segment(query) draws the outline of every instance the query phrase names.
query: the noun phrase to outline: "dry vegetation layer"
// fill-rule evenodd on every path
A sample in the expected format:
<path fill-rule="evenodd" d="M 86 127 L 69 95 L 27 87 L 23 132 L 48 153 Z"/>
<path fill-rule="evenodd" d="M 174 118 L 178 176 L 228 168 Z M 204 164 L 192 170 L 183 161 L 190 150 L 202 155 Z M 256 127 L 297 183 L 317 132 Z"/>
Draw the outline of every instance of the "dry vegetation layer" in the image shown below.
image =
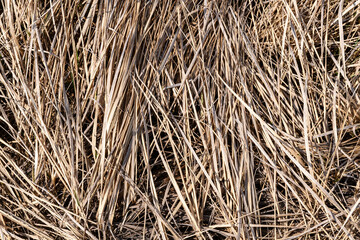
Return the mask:
<path fill-rule="evenodd" d="M 0 0 L 0 239 L 355 239 L 360 239 L 360 202 L 359 197 L 360 179 L 360 0 L 250 0 L 244 1 L 134 0 Z"/>

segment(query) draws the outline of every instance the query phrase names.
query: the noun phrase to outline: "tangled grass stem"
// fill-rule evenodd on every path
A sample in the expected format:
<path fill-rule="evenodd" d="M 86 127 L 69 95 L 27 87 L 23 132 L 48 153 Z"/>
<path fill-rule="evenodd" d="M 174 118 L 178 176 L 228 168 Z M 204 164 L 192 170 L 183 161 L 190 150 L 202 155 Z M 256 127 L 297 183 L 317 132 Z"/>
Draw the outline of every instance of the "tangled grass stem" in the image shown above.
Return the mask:
<path fill-rule="evenodd" d="M 276 0 L 215 1 L 169 0 L 140 1 L 26 0 L 11 1 L 0 0 L 0 239 L 335 239 L 360 239 L 359 215 L 360 165 L 360 93 L 359 0 L 296 1 Z"/>

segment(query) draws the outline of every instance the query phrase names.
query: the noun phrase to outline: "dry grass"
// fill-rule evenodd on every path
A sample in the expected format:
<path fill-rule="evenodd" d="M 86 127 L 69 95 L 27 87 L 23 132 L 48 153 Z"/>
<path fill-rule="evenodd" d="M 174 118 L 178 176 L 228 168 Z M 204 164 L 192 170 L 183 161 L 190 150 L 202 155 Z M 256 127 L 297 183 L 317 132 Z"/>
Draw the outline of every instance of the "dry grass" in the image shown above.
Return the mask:
<path fill-rule="evenodd" d="M 0 239 L 360 239 L 360 167 L 360 0 L 270 0 L 225 1 L 155 0 L 144 1 L 122 0 L 86 1 L 72 0 L 0 0 Z"/>

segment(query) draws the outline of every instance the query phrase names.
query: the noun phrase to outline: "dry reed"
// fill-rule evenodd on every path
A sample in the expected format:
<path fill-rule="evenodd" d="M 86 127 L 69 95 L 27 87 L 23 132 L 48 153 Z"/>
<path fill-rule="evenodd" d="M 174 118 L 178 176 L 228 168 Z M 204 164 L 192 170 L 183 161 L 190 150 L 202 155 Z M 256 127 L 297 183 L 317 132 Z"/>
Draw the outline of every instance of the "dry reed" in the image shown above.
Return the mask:
<path fill-rule="evenodd" d="M 244 1 L 144 0 L 88 0 L 0 0 L 0 239 L 360 239 L 360 197 L 360 106 L 360 0 L 248 0 Z"/>

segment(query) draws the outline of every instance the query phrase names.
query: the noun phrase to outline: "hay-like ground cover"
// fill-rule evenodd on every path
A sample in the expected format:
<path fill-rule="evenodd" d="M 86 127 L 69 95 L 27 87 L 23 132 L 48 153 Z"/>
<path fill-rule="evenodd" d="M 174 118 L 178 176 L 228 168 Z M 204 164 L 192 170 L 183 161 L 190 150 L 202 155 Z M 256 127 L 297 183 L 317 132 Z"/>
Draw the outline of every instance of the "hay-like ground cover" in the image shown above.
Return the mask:
<path fill-rule="evenodd" d="M 360 239 L 360 179 L 360 0 L 248 0 L 241 1 L 149 0 L 0 0 L 0 239 L 276 239 Z"/>

